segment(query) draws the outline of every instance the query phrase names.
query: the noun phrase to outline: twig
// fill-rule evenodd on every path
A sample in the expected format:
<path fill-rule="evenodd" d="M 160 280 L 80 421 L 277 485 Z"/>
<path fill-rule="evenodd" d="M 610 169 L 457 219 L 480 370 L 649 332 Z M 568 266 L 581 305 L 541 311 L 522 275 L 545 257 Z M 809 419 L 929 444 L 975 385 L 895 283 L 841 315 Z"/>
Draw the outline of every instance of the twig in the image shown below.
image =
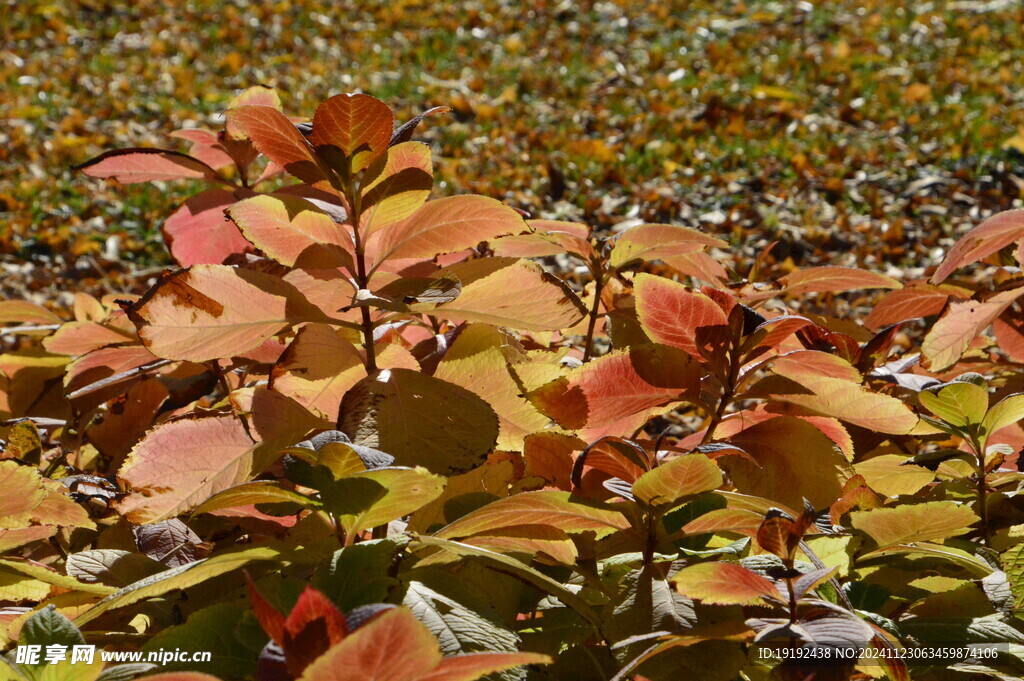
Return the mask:
<path fill-rule="evenodd" d="M 0 336 L 4 336 L 45 331 L 53 331 L 59 329 L 61 325 L 59 324 L 51 324 L 49 325 L 24 325 L 0 328 Z"/>
<path fill-rule="evenodd" d="M 9 426 L 24 422 L 32 422 L 39 428 L 59 428 L 65 426 L 67 422 L 64 420 L 41 417 L 19 417 L 0 422 L 0 426 Z"/>
<path fill-rule="evenodd" d="M 72 392 L 66 396 L 68 400 L 72 400 L 82 396 L 87 395 L 117 383 L 165 366 L 170 364 L 175 360 L 161 359 L 105 378 Z"/>

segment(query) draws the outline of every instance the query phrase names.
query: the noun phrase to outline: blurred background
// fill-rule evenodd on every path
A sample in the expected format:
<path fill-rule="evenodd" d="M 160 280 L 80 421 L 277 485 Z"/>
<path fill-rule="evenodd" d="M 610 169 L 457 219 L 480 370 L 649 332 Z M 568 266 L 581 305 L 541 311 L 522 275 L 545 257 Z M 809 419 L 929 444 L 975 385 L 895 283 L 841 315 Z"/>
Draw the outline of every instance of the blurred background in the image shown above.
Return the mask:
<path fill-rule="evenodd" d="M 772 241 L 771 262 L 782 270 L 825 260 L 915 277 L 959 235 L 991 213 L 1020 204 L 1024 182 L 1024 5 L 1013 0 L 902 3 L 889 0 L 738 2 L 535 1 L 371 2 L 203 0 L 134 2 L 6 0 L 0 8 L 2 97 L 0 142 L 0 297 L 50 298 L 63 290 L 132 291 L 170 260 L 160 239 L 160 221 L 199 187 L 183 183 L 125 185 L 85 177 L 69 168 L 105 150 L 128 146 L 187 147 L 167 134 L 186 126 L 218 128 L 226 103 L 244 87 L 261 83 L 279 88 L 288 114 L 310 118 L 318 102 L 337 92 L 364 91 L 390 103 L 402 121 L 432 105 L 449 105 L 452 113 L 427 119 L 418 136 L 433 145 L 439 192 L 489 194 L 537 216 L 584 221 L 607 234 L 644 221 L 696 225 L 730 240 L 740 273 Z"/>

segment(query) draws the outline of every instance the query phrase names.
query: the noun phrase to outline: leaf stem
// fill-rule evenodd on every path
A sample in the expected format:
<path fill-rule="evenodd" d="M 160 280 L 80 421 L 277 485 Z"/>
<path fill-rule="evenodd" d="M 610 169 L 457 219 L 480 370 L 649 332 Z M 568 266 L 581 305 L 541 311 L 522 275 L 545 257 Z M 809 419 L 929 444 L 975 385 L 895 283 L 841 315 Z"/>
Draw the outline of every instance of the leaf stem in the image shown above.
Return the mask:
<path fill-rule="evenodd" d="M 589 314 L 589 321 L 587 334 L 585 339 L 584 350 L 582 361 L 585 363 L 591 358 L 593 349 L 593 340 L 600 308 L 601 296 L 605 282 L 604 277 L 604 273 L 598 269 L 595 273 L 595 291 L 592 305 Z"/>

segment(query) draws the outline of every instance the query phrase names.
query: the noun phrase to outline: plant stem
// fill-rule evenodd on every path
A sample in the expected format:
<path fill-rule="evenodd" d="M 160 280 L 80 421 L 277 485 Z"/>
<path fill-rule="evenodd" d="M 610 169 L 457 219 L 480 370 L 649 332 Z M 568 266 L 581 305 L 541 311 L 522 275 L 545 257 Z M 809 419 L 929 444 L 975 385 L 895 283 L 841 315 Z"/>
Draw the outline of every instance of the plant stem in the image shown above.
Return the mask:
<path fill-rule="evenodd" d="M 705 433 L 700 444 L 706 444 L 712 440 L 716 429 L 723 419 L 726 411 L 730 405 L 735 394 L 737 379 L 740 366 L 737 358 L 730 351 L 730 367 L 728 377 L 723 388 L 723 392 L 716 409 L 711 416 Z"/>
<path fill-rule="evenodd" d="M 991 548 L 991 533 L 987 505 L 987 495 L 985 463 L 985 449 L 976 434 L 972 433 L 970 437 L 970 444 L 975 454 L 977 463 L 976 472 L 977 479 L 976 490 L 979 522 L 983 544 L 987 547 Z"/>
<path fill-rule="evenodd" d="M 589 314 L 589 324 L 584 347 L 583 362 L 588 362 L 592 355 L 592 351 L 593 339 L 599 314 L 601 295 L 604 285 L 604 275 L 599 269 L 595 274 L 595 291 L 592 305 Z"/>
<path fill-rule="evenodd" d="M 360 290 L 367 288 L 368 281 L 363 240 L 359 227 L 361 216 L 361 198 L 351 177 L 345 184 L 345 190 L 352 213 L 350 217 L 352 221 L 357 283 Z M 368 373 L 377 370 L 373 332 L 373 325 L 370 309 L 364 305 L 361 309 L 361 325 L 365 355 L 365 366 Z"/>
<path fill-rule="evenodd" d="M 987 495 L 985 461 L 985 451 L 977 436 L 972 434 L 971 439 L 971 445 L 976 456 L 977 464 L 977 483 L 976 488 L 978 512 L 983 544 L 987 547 L 991 548 L 991 533 L 987 505 Z"/>

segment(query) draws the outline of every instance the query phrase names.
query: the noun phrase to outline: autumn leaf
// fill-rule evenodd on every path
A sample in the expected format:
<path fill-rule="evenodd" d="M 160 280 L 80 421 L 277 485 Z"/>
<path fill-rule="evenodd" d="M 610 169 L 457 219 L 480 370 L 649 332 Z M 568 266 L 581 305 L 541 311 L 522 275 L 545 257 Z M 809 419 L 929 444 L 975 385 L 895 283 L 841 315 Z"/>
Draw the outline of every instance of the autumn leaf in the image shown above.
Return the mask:
<path fill-rule="evenodd" d="M 201 161 L 181 152 L 150 148 L 127 148 L 106 152 L 74 168 L 92 177 L 101 178 L 113 178 L 125 184 L 183 179 L 223 182 L 216 171 Z"/>
<path fill-rule="evenodd" d="M 960 238 L 948 252 L 930 280 L 934 284 L 940 283 L 956 270 L 982 259 L 1017 241 L 1024 239 L 1024 210 L 1017 209 L 1004 211 L 996 214 Z"/>
<path fill-rule="evenodd" d="M 799 294 L 828 292 L 835 293 L 861 289 L 900 289 L 903 285 L 897 280 L 888 276 L 860 269 L 831 266 L 823 266 L 804 269 L 784 277 L 781 281 L 786 292 L 793 295 Z"/>
<path fill-rule="evenodd" d="M 464 195 L 438 199 L 428 202 L 404 220 L 385 226 L 374 233 L 368 243 L 368 250 L 375 252 L 374 269 L 387 259 L 428 258 L 465 249 L 502 235 L 527 231 L 527 225 L 521 216 L 511 208 L 493 199 L 481 196 Z"/>
<path fill-rule="evenodd" d="M 690 566 L 681 570 L 672 577 L 671 581 L 680 593 L 708 604 L 728 605 L 732 604 L 751 605 L 760 603 L 764 600 L 783 602 L 782 596 L 770 580 L 735 563 L 723 562 L 712 562 Z"/>
<path fill-rule="evenodd" d="M 214 265 L 196 265 L 189 269 L 165 274 L 158 283 L 130 308 L 129 316 L 136 325 L 144 345 L 157 357 L 200 362 L 220 357 L 232 357 L 253 349 L 291 324 L 303 321 L 325 321 L 323 313 L 300 298 L 294 288 L 275 276 L 250 270 Z"/>
<path fill-rule="evenodd" d="M 399 465 L 422 466 L 435 473 L 450 474 L 471 469 L 483 462 L 488 452 L 494 448 L 499 430 L 498 418 L 491 407 L 479 397 L 462 387 L 412 370 L 396 368 L 378 370 L 358 382 L 346 394 L 342 403 L 339 424 L 354 443 L 375 448 L 394 456 Z"/>

